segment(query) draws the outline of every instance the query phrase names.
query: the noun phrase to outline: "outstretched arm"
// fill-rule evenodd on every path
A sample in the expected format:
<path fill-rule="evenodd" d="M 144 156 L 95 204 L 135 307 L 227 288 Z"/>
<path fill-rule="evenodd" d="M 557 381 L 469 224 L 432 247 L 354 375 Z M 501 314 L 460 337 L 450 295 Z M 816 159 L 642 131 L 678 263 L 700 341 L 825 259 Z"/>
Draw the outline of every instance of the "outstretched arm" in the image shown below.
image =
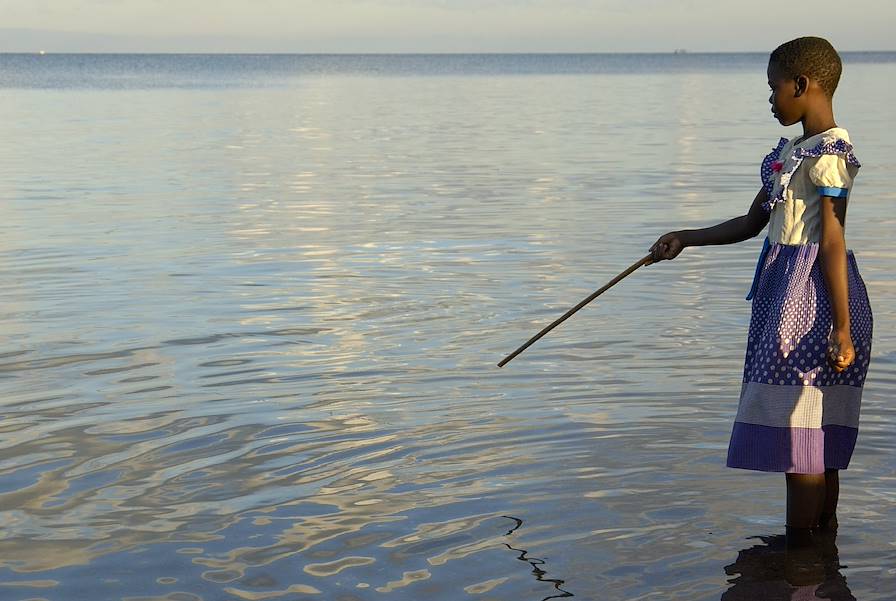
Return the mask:
<path fill-rule="evenodd" d="M 757 194 L 752 203 L 747 214 L 735 218 L 707 228 L 670 232 L 660 237 L 650 250 L 654 262 L 662 260 L 672 260 L 687 246 L 721 245 L 735 243 L 754 237 L 759 234 L 769 221 L 769 215 L 761 205 L 767 200 L 767 192 L 762 188 Z"/>
<path fill-rule="evenodd" d="M 851 331 L 848 296 L 847 264 L 844 228 L 847 202 L 845 198 L 835 198 L 824 196 L 821 199 L 821 215 L 822 227 L 819 253 L 823 275 L 829 294 L 833 320 L 828 352 L 828 360 L 837 372 L 842 372 L 854 361 L 855 352 L 851 337 Z"/>

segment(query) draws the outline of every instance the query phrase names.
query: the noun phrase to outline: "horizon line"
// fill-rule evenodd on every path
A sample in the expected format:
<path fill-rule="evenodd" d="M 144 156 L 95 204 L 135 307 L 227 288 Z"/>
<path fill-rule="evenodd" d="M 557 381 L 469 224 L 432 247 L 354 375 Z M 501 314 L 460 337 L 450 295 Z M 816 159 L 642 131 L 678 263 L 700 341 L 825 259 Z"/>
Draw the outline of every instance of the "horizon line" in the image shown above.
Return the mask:
<path fill-rule="evenodd" d="M 517 51 L 436 51 L 432 52 L 414 51 L 376 52 L 318 52 L 314 51 L 302 52 L 273 51 L 269 52 L 223 51 L 48 51 L 39 49 L 24 51 L 0 51 L 0 55 L 187 55 L 230 55 L 263 56 L 277 55 L 292 56 L 302 55 L 313 56 L 417 56 L 450 55 L 462 56 L 469 55 L 674 55 L 678 56 L 716 54 L 770 54 L 764 50 L 699 50 L 675 49 L 663 51 Z M 838 54 L 896 53 L 895 50 L 842 50 Z"/>

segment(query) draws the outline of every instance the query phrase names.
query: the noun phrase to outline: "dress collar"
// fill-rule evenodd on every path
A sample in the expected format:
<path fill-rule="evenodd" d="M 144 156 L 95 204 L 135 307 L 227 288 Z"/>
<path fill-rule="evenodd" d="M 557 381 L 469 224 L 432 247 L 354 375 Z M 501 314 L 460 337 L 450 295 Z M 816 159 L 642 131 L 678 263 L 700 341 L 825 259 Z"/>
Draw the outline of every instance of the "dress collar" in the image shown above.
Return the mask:
<path fill-rule="evenodd" d="M 839 139 L 847 143 L 851 143 L 846 129 L 839 127 L 834 127 L 801 140 L 799 140 L 799 136 L 791 139 L 791 147 L 795 148 L 800 147 L 812 147 L 822 143 Z"/>

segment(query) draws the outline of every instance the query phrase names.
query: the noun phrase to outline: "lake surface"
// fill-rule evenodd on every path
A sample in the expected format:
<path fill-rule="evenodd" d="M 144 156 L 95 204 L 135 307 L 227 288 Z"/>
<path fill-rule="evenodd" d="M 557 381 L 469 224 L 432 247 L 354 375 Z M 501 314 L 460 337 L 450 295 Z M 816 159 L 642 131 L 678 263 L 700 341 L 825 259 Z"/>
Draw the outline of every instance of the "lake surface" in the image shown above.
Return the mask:
<path fill-rule="evenodd" d="M 640 270 L 500 370 L 495 363 L 553 319 L 645 254 L 657 236 L 671 229 L 709 225 L 745 212 L 759 186 L 758 164 L 780 137 L 801 133 L 778 125 L 769 114 L 764 55 L 566 55 L 232 56 L 0 55 L 0 599 L 92 600 L 540 600 L 565 597 L 614 600 L 825 599 L 893 600 L 896 589 L 896 336 L 894 213 L 896 54 L 848 54 L 835 108 L 863 164 L 850 204 L 847 237 L 868 286 L 876 323 L 857 451 L 842 478 L 840 533 L 821 573 L 794 587 L 784 580 L 784 477 L 725 468 L 725 452 L 738 398 L 750 306 L 745 300 L 762 240 L 721 248 L 687 249 L 678 260 Z"/>

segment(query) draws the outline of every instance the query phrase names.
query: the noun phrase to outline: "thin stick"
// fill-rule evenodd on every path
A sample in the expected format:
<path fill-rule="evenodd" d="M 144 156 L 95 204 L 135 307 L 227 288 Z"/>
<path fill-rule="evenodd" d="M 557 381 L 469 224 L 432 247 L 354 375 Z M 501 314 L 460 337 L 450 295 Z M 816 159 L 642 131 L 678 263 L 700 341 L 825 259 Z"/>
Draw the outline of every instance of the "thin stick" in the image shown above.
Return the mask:
<path fill-rule="evenodd" d="M 502 367 L 554 328 L 571 316 L 580 309 L 636 270 L 642 266 L 651 263 L 651 255 L 649 254 L 632 265 L 605 285 L 590 295 L 542 330 L 513 352 L 498 363 L 498 367 Z"/>

